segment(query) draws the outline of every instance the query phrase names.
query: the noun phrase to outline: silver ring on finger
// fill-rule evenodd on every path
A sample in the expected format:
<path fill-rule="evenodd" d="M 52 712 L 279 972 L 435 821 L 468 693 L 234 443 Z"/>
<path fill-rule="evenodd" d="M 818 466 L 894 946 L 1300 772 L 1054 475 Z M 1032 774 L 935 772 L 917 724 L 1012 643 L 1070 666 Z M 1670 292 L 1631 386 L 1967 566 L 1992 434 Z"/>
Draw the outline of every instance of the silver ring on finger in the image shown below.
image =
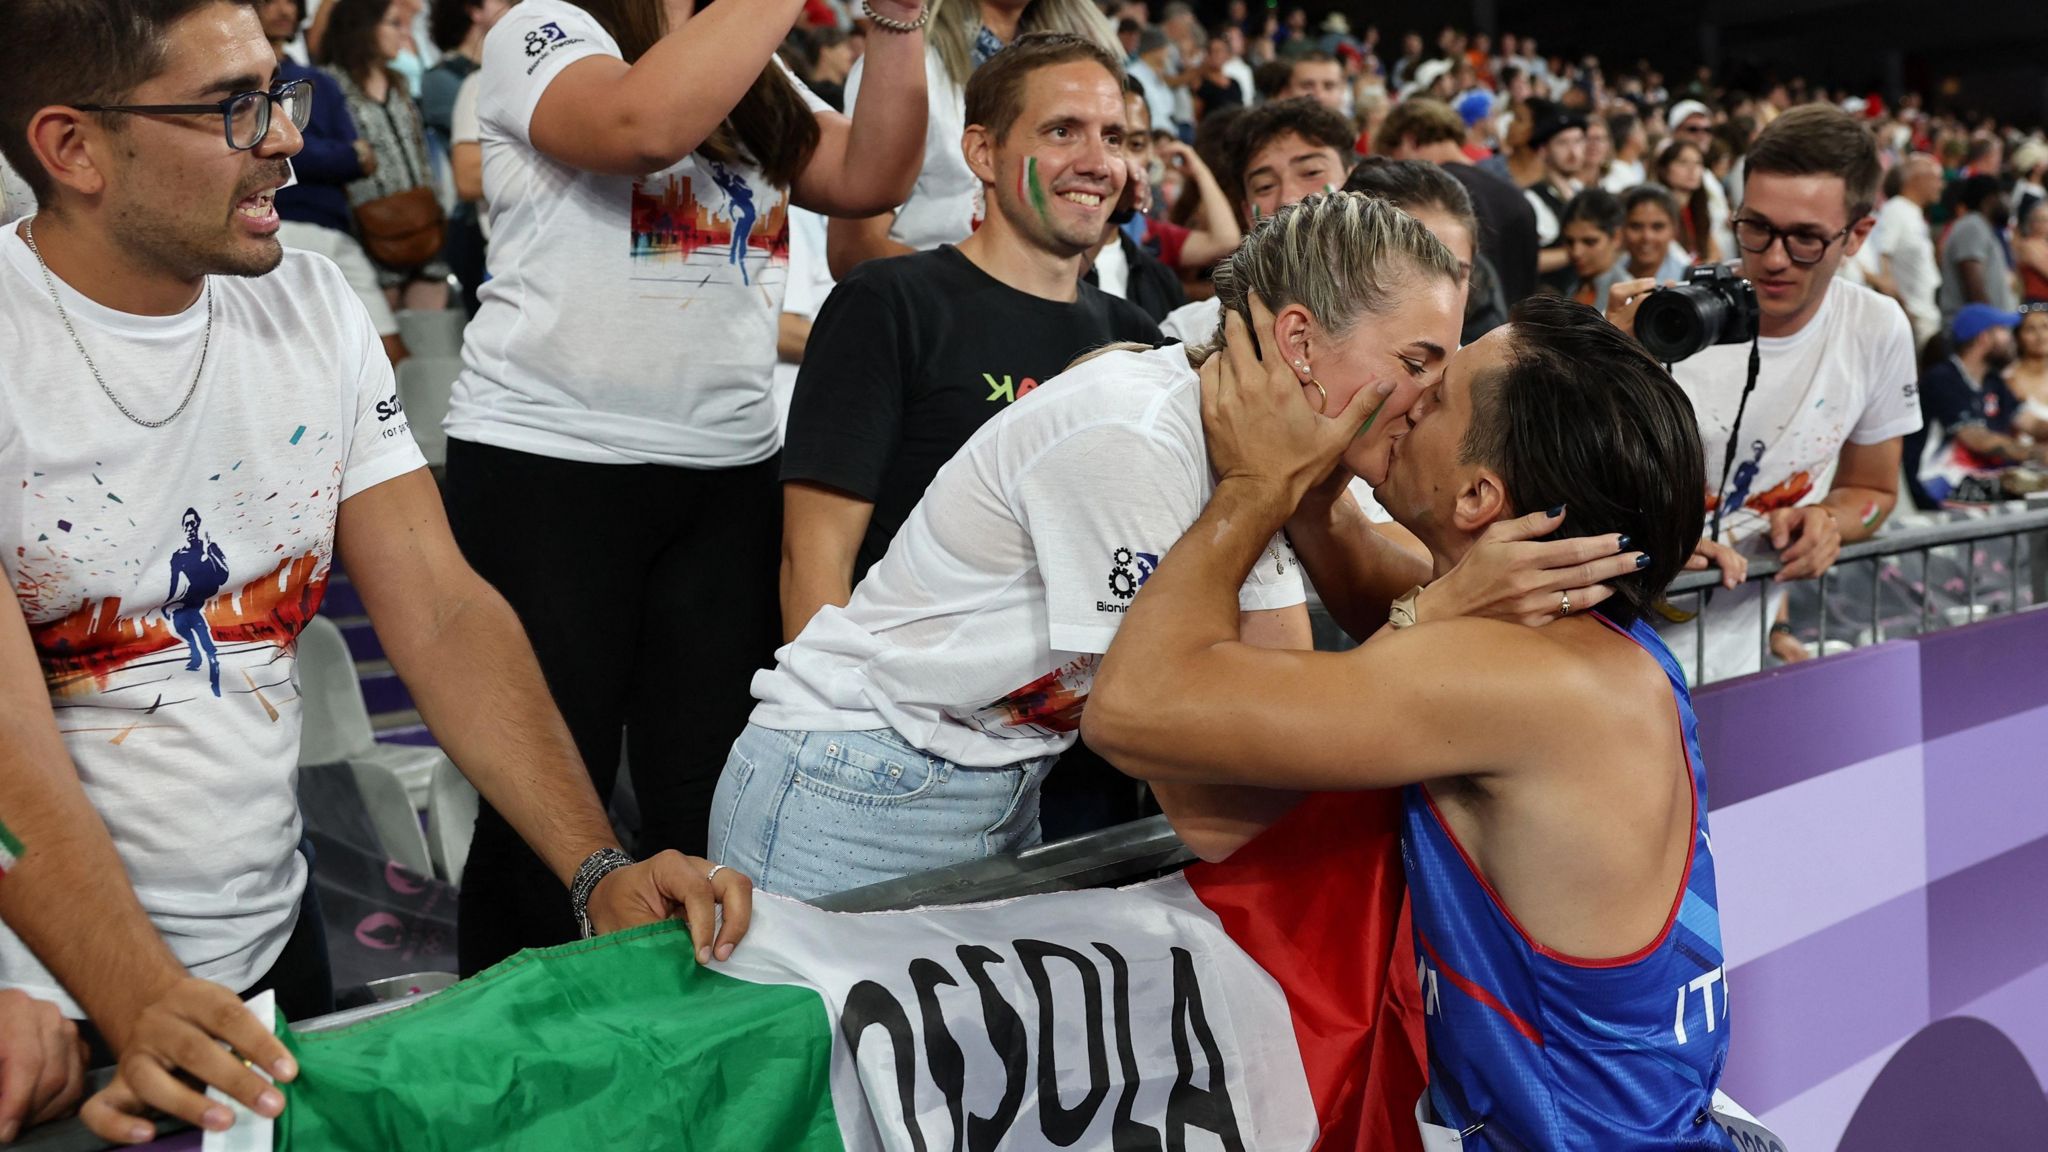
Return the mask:
<path fill-rule="evenodd" d="M 714 879 L 722 871 L 726 870 L 726 866 L 722 864 L 715 864 L 706 875 L 707 882 Z"/>
<path fill-rule="evenodd" d="M 1560 619 L 1569 616 L 1572 611 L 1572 607 L 1568 589 L 1560 592 L 1560 605 L 1558 609 L 1558 615 Z"/>

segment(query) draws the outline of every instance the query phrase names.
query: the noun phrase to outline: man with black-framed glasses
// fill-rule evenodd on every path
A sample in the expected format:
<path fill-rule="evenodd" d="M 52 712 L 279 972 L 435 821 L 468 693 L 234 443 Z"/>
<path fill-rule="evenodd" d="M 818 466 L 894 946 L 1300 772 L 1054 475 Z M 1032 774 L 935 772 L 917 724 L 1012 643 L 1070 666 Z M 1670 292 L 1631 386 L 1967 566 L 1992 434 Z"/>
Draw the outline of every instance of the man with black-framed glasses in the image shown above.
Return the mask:
<path fill-rule="evenodd" d="M 278 64 L 252 6 L 232 0 L 14 0 L 0 48 L 0 148 L 35 190 L 37 214 L 0 231 L 0 690 L 0 862 L 0 986 L 55 1003 L 120 1063 L 115 1081 L 86 1105 L 86 1120 L 106 1139 L 146 1140 L 149 1106 L 213 1130 L 231 1120 L 177 1074 L 222 1088 L 268 1116 L 284 1105 L 237 1055 L 289 1079 L 293 1063 L 235 994 L 273 988 L 288 1018 L 326 1010 L 333 996 L 294 790 L 302 713 L 295 673 L 296 640 L 341 559 L 393 662 L 443 747 L 561 880 L 588 924 L 606 932 L 662 919 L 687 898 L 703 956 L 711 952 L 714 901 L 726 910 L 721 952 L 745 929 L 747 881 L 671 851 L 637 865 L 622 854 L 511 608 L 464 563 L 397 399 L 392 371 L 366 313 L 331 261 L 281 246 L 274 202 L 309 109 L 305 87 L 278 83 Z M 19 1082 L 18 1052 L 0 1029 L 0 1096 Z M 166 587 L 167 563 L 189 578 Z M 202 655 L 206 677 L 185 672 Z"/>
<path fill-rule="evenodd" d="M 1757 386 L 1735 428 L 1751 358 L 1748 344 L 1714 346 L 1673 366 L 1673 376 L 1694 402 L 1706 453 L 1710 504 L 1721 504 L 1719 539 L 1703 540 L 1691 566 L 1721 568 L 1726 582 L 1738 581 L 1750 558 L 1773 555 L 1784 563 L 1778 582 L 1815 578 L 1831 569 L 1843 544 L 1871 536 L 1893 510 L 1899 487 L 1902 437 L 1921 426 L 1911 325 L 1898 303 L 1868 288 L 1836 279 L 1838 266 L 1858 250 L 1870 233 L 1881 170 L 1875 140 L 1857 119 L 1828 105 L 1809 105 L 1785 113 L 1758 137 L 1747 158 L 1742 206 L 1731 222 L 1742 275 L 1755 286 L 1761 316 Z M 1717 594 L 1707 607 L 1705 676 L 1715 680 L 1759 669 L 1764 638 L 1756 584 Z M 1618 324 L 1630 329 L 1635 308 L 1655 282 L 1641 279 L 1614 286 L 1609 313 Z M 1689 676 L 1695 672 L 1694 628 L 1690 622 L 1662 630 Z M 1736 443 L 1734 470 L 1724 485 L 1721 466 L 1731 437 Z M 1773 591 L 1773 620 L 1784 599 L 1781 589 Z"/>

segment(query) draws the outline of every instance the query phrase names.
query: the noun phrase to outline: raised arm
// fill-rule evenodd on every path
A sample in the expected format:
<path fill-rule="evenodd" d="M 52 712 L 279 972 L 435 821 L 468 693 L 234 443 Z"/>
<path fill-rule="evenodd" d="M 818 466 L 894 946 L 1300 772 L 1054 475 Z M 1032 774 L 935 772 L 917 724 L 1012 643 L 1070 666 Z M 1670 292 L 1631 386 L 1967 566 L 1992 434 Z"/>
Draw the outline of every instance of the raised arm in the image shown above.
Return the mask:
<path fill-rule="evenodd" d="M 1162 153 L 1178 164 L 1194 183 L 1200 195 L 1200 226 L 1191 230 L 1181 250 L 1181 267 L 1191 271 L 1208 267 L 1236 249 L 1242 240 L 1242 233 L 1230 201 L 1211 171 L 1192 147 L 1178 141 L 1161 144 Z"/>
<path fill-rule="evenodd" d="M 639 175 L 667 168 L 698 148 L 726 118 L 771 59 L 802 7 L 801 0 L 764 0 L 756 5 L 715 4 L 676 25 L 631 65 L 611 56 L 590 56 L 570 64 L 550 83 L 533 108 L 528 133 L 535 147 L 551 158 L 577 168 L 620 175 Z"/>
<path fill-rule="evenodd" d="M 868 216 L 895 208 L 908 198 L 922 167 L 928 112 L 924 36 L 920 33 L 900 33 L 878 26 L 867 38 L 860 93 L 851 117 L 829 112 L 818 114 L 821 134 L 817 149 L 792 189 L 797 204 L 828 216 Z M 894 0 L 875 0 L 877 11 L 908 22 L 916 17 L 920 8 Z"/>

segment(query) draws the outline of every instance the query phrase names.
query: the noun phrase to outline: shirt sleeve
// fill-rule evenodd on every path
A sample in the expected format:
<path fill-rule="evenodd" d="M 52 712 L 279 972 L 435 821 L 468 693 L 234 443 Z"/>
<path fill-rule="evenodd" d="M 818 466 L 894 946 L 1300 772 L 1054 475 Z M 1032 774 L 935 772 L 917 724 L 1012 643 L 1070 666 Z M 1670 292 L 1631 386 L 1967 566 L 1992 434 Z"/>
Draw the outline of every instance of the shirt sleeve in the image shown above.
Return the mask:
<path fill-rule="evenodd" d="M 354 419 L 340 487 L 343 502 L 376 485 L 427 466 L 410 429 L 391 365 L 367 311 L 339 271 L 327 258 L 309 254 L 303 258 L 317 261 L 322 290 L 341 329 L 342 377 L 347 383 Z"/>
<path fill-rule="evenodd" d="M 1947 242 L 1947 251 L 1951 260 L 1958 264 L 1965 261 L 1974 261 L 1989 264 L 1989 245 L 1993 238 L 1988 227 L 1982 225 L 1982 217 L 1971 212 L 1951 230 Z"/>
<path fill-rule="evenodd" d="M 872 502 L 878 501 L 889 465 L 898 453 L 906 383 L 915 379 L 915 364 L 902 336 L 897 308 L 875 276 L 856 273 L 832 292 L 815 320 L 793 392 L 781 468 L 781 480 L 819 483 Z"/>
<path fill-rule="evenodd" d="M 480 129 L 478 113 L 478 102 L 481 83 L 481 72 L 476 72 L 465 78 L 457 94 L 451 118 L 450 144 L 480 143 Z"/>
<path fill-rule="evenodd" d="M 1911 327 L 1902 309 L 1887 298 L 1872 297 L 1878 306 L 1871 309 L 1880 322 L 1872 326 L 1880 329 L 1870 344 L 1868 389 L 1869 401 L 1848 439 L 1856 445 L 1874 445 L 1919 430 L 1923 422 L 1915 393 L 1916 369 Z"/>
<path fill-rule="evenodd" d="M 1105 653 L 1133 597 L 1201 510 L 1202 478 L 1186 450 L 1130 424 L 1104 424 L 1085 428 L 1042 453 L 1014 483 L 1009 499 L 1030 537 L 1045 590 L 1049 643 L 1054 650 L 1081 653 Z"/>
<path fill-rule="evenodd" d="M 828 113 L 839 115 L 838 111 L 816 94 L 797 76 L 780 55 L 770 57 L 802 99 L 813 114 Z"/>
<path fill-rule="evenodd" d="M 579 8 L 563 3 L 528 3 L 513 6 L 486 37 L 478 113 L 480 122 L 491 125 L 522 144 L 531 146 L 529 131 L 532 114 L 546 89 L 567 66 L 590 56 L 621 56 L 614 42 L 598 23 Z"/>
<path fill-rule="evenodd" d="M 1927 423 L 1941 425 L 1944 437 L 1963 425 L 1984 423 L 1975 396 L 1951 363 L 1943 362 L 1933 366 L 1919 382 L 1919 401 Z"/>

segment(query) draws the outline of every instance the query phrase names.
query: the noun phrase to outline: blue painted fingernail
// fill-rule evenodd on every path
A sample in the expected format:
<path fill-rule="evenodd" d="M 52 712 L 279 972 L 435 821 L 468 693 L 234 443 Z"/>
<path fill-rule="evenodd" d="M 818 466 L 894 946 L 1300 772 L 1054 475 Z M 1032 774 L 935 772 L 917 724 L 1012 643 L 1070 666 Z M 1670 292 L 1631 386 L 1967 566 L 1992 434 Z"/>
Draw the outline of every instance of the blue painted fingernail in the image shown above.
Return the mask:
<path fill-rule="evenodd" d="M 1617 551 L 1627 551 L 1631 543 L 1631 536 L 1624 534 L 1619 537 L 1617 543 Z"/>
<path fill-rule="evenodd" d="M 1554 518 L 1561 516 L 1564 512 L 1566 506 L 1561 504 L 1552 508 L 1548 511 L 1547 515 Z"/>
<path fill-rule="evenodd" d="M 1637 557 L 1635 564 L 1636 569 L 1641 569 L 1649 566 L 1652 562 L 1652 558 L 1648 554 L 1644 554 Z"/>

